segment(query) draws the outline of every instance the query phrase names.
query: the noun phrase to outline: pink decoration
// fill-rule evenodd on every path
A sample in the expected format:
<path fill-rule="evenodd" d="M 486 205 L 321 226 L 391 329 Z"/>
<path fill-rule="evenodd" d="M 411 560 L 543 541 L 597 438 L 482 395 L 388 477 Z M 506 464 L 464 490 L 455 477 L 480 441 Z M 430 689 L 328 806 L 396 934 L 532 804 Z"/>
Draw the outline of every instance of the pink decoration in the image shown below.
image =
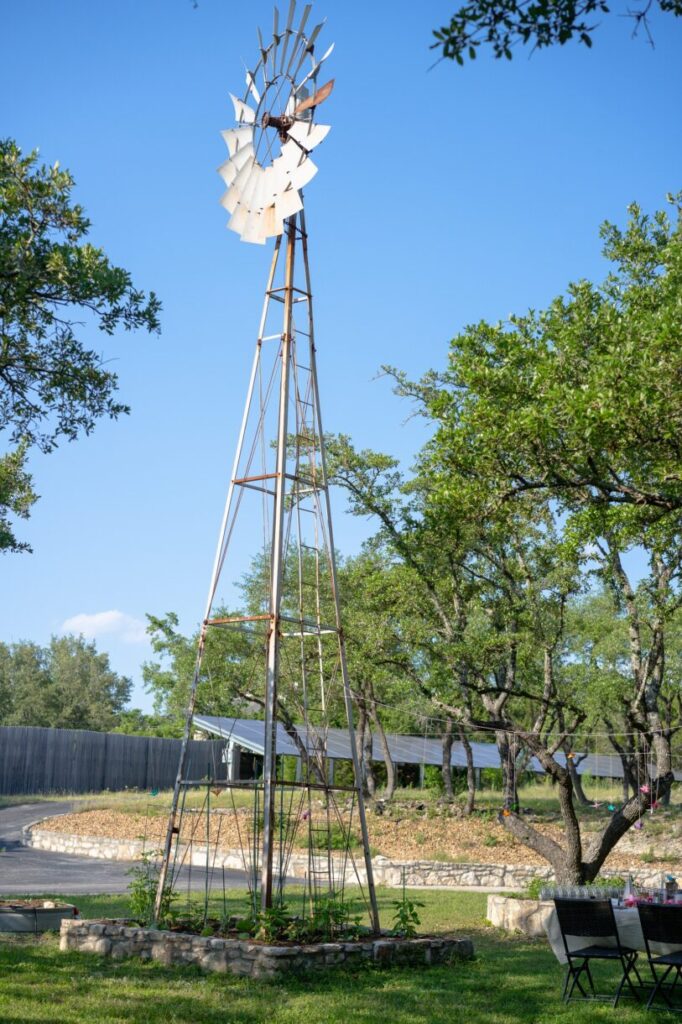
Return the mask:
<path fill-rule="evenodd" d="M 649 794 L 650 790 L 649 786 L 645 784 L 640 787 L 640 791 L 644 794 Z"/>
<path fill-rule="evenodd" d="M 634 828 L 640 831 L 643 827 L 643 823 L 639 818 L 634 824 Z"/>

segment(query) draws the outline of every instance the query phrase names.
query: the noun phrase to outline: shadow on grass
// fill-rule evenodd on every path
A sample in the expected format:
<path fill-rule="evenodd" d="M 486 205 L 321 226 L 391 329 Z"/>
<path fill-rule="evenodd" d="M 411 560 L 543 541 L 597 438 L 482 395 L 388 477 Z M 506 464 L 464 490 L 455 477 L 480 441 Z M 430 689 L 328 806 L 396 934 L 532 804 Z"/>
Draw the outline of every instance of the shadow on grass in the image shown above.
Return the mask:
<path fill-rule="evenodd" d="M 651 1018 L 629 1000 L 621 1003 L 615 1013 L 609 1004 L 575 1001 L 566 1007 L 560 1001 L 562 970 L 544 944 L 502 937 L 490 929 L 468 929 L 478 951 L 474 961 L 430 968 L 382 970 L 370 967 L 351 973 L 339 971 L 266 983 L 224 975 L 204 975 L 194 968 L 173 968 L 134 960 L 114 961 L 87 954 L 59 953 L 55 937 L 0 940 L 0 1020 L 5 1024 L 26 1024 L 41 1021 L 57 1024 L 159 1024 L 173 1021 L 197 1024 L 369 1024 L 451 1024 L 457 1018 L 471 1024 L 590 1024 L 601 1020 L 629 1024 Z M 614 991 L 618 976 L 612 972 L 600 978 L 604 991 Z M 657 1021 L 679 1020 L 679 1016 L 661 1012 Z"/>

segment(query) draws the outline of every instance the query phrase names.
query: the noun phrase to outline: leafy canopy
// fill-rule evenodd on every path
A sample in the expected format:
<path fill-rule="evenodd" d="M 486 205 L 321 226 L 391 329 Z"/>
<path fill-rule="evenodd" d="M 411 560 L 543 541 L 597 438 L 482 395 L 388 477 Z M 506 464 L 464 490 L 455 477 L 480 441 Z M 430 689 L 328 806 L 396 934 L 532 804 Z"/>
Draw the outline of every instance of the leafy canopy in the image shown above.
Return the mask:
<path fill-rule="evenodd" d="M 50 453 L 61 440 L 74 440 L 82 433 L 89 434 L 100 416 L 115 418 L 130 410 L 116 399 L 118 380 L 86 338 L 95 326 L 109 335 L 118 327 L 158 332 L 160 304 L 153 292 L 147 295 L 133 286 L 129 272 L 111 264 L 104 252 L 84 240 L 91 226 L 80 206 L 72 202 L 73 177 L 58 166 L 39 166 L 35 152 L 25 156 L 12 140 L 0 140 L 0 432 L 6 431 L 9 450 L 0 456 L 0 551 L 30 550 L 27 545 L 16 539 L 12 520 L 27 517 L 36 498 L 24 465 L 31 446 Z"/>
<path fill-rule="evenodd" d="M 452 16 L 449 23 L 433 31 L 436 41 L 431 48 L 440 50 L 442 58 L 454 60 L 462 66 L 465 57 L 474 60 L 481 45 L 490 45 L 495 57 L 511 60 L 513 48 L 519 44 L 531 44 L 534 50 L 563 44 L 576 40 L 590 49 L 594 31 L 612 11 L 606 0 L 506 0 L 472 0 L 459 8 Z M 620 16 L 632 19 L 634 25 L 633 36 L 641 29 L 652 45 L 649 17 L 652 8 L 678 16 L 682 15 L 682 1 L 675 0 L 647 0 L 638 7 L 624 6 Z"/>
<path fill-rule="evenodd" d="M 601 285 L 579 280 L 545 309 L 511 317 L 508 323 L 479 322 L 453 339 L 447 370 L 426 375 L 417 385 L 396 373 L 401 393 L 414 397 L 437 428 L 424 453 L 423 471 L 429 473 L 432 491 L 447 503 L 455 499 L 452 482 L 464 477 L 474 488 L 480 480 L 479 503 L 533 493 L 555 500 L 566 513 L 588 508 L 592 520 L 584 525 L 596 537 L 620 526 L 622 542 L 641 541 L 642 530 L 653 531 L 677 544 L 682 491 L 682 225 L 678 199 L 675 224 L 662 211 L 649 218 L 634 204 L 625 231 L 607 222 L 601 228 L 605 253 L 613 268 Z"/>
<path fill-rule="evenodd" d="M 22 440 L 47 452 L 54 448 L 60 438 L 75 439 L 81 431 L 89 434 L 100 415 L 116 417 L 129 409 L 116 400 L 117 376 L 104 367 L 100 356 L 76 335 L 85 329 L 80 321 L 86 314 L 104 333 L 111 334 L 119 325 L 128 330 L 141 327 L 158 333 L 159 302 L 152 292 L 148 297 L 133 286 L 129 272 L 112 264 L 102 250 L 84 241 L 91 225 L 80 206 L 72 202 L 73 177 L 57 163 L 52 167 L 38 166 L 35 151 L 26 157 L 12 140 L 0 141 L 0 430 L 9 429 L 11 442 Z"/>

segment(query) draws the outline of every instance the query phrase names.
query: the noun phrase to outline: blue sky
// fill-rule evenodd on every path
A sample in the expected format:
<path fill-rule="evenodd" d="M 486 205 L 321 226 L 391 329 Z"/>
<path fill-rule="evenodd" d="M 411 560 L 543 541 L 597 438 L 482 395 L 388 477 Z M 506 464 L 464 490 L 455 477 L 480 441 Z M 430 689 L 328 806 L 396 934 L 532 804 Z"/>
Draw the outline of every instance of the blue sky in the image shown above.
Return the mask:
<path fill-rule="evenodd" d="M 228 91 L 242 92 L 243 65 L 256 55 L 256 25 L 271 26 L 272 4 L 266 1 L 110 0 L 94 4 L 83 0 L 3 0 L 2 132 L 74 172 L 77 197 L 92 220 L 91 239 L 131 272 L 139 287 L 156 289 L 164 304 L 162 337 L 89 335 L 88 341 L 114 366 L 133 415 L 31 463 L 40 500 L 19 532 L 35 552 L 3 557 L 0 590 L 0 639 L 45 641 L 66 627 L 94 636 L 116 669 L 136 679 L 135 705 L 150 706 L 140 684 L 139 664 L 150 655 L 144 636 L 144 614 L 178 611 L 183 629 L 192 630 L 201 616 L 258 322 L 269 254 L 226 231 L 217 166 L 225 157 L 219 131 L 234 123 Z M 318 0 L 313 13 L 329 20 L 320 41 L 337 43 L 327 66 L 337 85 L 323 112 L 334 128 L 315 156 L 321 171 L 306 191 L 322 395 L 327 429 L 351 434 L 357 444 L 393 452 L 407 464 L 427 435 L 376 372 L 387 362 L 416 375 L 445 361 L 448 339 L 467 323 L 544 305 L 572 279 L 603 275 L 597 226 L 604 218 L 623 221 L 627 204 L 636 198 L 649 211 L 663 206 L 665 193 L 681 188 L 682 23 L 659 15 L 651 20 L 657 48 L 630 38 L 631 24 L 626 18 L 607 18 L 590 52 L 575 46 L 500 63 L 485 54 L 464 69 L 443 61 L 431 70 L 430 29 L 446 21 L 457 0 L 364 3 Z M 348 517 L 337 495 L 335 529 L 341 552 L 356 551 L 369 526 Z"/>

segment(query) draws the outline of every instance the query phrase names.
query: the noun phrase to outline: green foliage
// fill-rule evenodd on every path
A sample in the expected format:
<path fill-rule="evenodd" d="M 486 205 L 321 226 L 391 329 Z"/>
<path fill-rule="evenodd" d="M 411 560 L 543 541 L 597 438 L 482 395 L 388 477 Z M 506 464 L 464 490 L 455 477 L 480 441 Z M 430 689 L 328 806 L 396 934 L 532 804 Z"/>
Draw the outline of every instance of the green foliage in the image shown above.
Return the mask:
<path fill-rule="evenodd" d="M 643 529 L 677 524 L 676 510 L 682 509 L 682 487 L 677 440 L 682 418 L 682 391 L 672 384 L 682 373 L 682 311 L 678 302 L 682 277 L 682 230 L 677 199 L 675 224 L 662 211 L 649 218 L 633 203 L 626 230 L 606 222 L 601 229 L 605 255 L 613 270 L 599 286 L 584 280 L 570 285 L 565 296 L 557 297 L 546 310 L 511 316 L 507 324 L 474 324 L 452 340 L 449 364 L 444 373 L 427 375 L 418 386 L 397 375 L 403 392 L 416 398 L 437 425 L 437 433 L 425 453 L 424 471 L 428 469 L 443 500 L 451 493 L 453 474 L 486 484 L 475 492 L 484 507 L 500 496 L 528 494 L 551 495 L 570 515 L 568 540 L 585 542 L 616 528 L 624 541 L 638 537 Z"/>
<path fill-rule="evenodd" d="M 128 272 L 111 264 L 103 251 L 84 241 L 90 227 L 81 207 L 72 202 L 73 178 L 58 166 L 39 166 L 36 151 L 25 156 L 12 140 L 0 140 L 0 431 L 6 431 L 15 450 L 0 460 L 0 550 L 26 550 L 26 546 L 15 539 L 8 515 L 26 517 L 35 498 L 22 465 L 27 448 L 34 446 L 47 453 L 60 443 L 91 432 L 100 417 L 116 418 L 130 410 L 116 399 L 118 381 L 96 350 L 87 347 L 77 335 L 90 324 L 111 335 L 118 327 L 158 332 L 160 304 L 152 292 L 147 296 L 135 287 Z"/>
<path fill-rule="evenodd" d="M 604 0 L 556 0 L 552 3 L 527 4 L 517 0 L 471 0 L 457 10 L 448 24 L 433 31 L 436 41 L 431 47 L 440 51 L 442 57 L 463 65 L 465 58 L 474 60 L 481 45 L 490 45 L 495 57 L 511 60 L 514 47 L 518 44 L 531 44 L 534 50 L 559 45 L 575 40 L 590 49 L 592 45 L 592 35 L 596 28 L 611 11 L 611 5 Z M 652 4 L 647 3 L 637 8 L 624 7 L 621 16 L 633 19 L 634 35 L 640 30 L 651 42 L 651 36 L 648 18 Z M 678 16 L 682 15 L 682 3 L 678 0 L 658 0 L 657 6 L 660 11 Z"/>
<path fill-rule="evenodd" d="M 424 765 L 424 789 L 432 791 L 436 793 L 442 793 L 444 788 L 443 778 L 441 769 L 435 765 Z M 453 790 L 456 790 L 453 779 Z"/>
<path fill-rule="evenodd" d="M 401 899 L 393 902 L 395 912 L 392 918 L 394 933 L 404 938 L 414 938 L 417 934 L 417 930 L 421 922 L 418 909 L 425 905 L 423 902 L 412 899 L 403 890 L 403 895 Z"/>
<path fill-rule="evenodd" d="M 142 668 L 143 679 L 147 690 L 153 694 L 155 715 L 164 721 L 172 735 L 181 735 L 190 687 L 195 668 L 199 634 L 185 638 L 178 630 L 178 616 L 173 612 L 161 617 L 148 615 L 151 646 L 158 659 L 144 664 Z M 253 678 L 256 688 L 260 680 L 255 674 L 259 648 L 240 632 L 232 630 L 212 629 L 207 636 L 197 691 L 196 712 L 209 715 L 244 714 L 246 701 L 238 695 L 245 681 Z M 227 614 L 226 610 L 217 610 L 216 615 Z"/>
<path fill-rule="evenodd" d="M 0 645 L 0 724 L 108 731 L 116 726 L 130 695 L 133 683 L 129 678 L 120 676 L 110 668 L 108 655 L 97 651 L 95 643 L 81 637 L 67 636 L 53 637 L 46 648 L 27 642 Z"/>
<path fill-rule="evenodd" d="M 274 942 L 286 935 L 290 926 L 291 918 L 286 904 L 282 903 L 266 909 L 260 912 L 255 921 L 256 927 L 254 937 L 265 942 Z"/>
<path fill-rule="evenodd" d="M 361 916 L 353 913 L 351 908 L 342 895 L 330 893 L 316 899 L 312 916 L 310 920 L 310 926 L 312 933 L 318 935 L 324 941 L 330 941 L 341 936 L 352 938 L 360 933 Z"/>
<path fill-rule="evenodd" d="M 158 886 L 160 869 L 158 859 L 160 851 L 149 851 L 144 853 L 139 864 L 134 865 L 127 873 L 131 878 L 127 890 L 131 917 L 142 925 L 147 926 L 153 922 L 155 903 Z M 158 920 L 162 925 L 171 917 L 172 903 L 177 897 L 171 884 L 167 883 L 164 889 L 160 905 Z"/>
<path fill-rule="evenodd" d="M 340 823 L 332 822 L 327 829 L 317 829 L 301 836 L 301 847 L 319 850 L 342 850 L 358 848 L 361 844 L 357 836 Z"/>
<path fill-rule="evenodd" d="M 361 916 L 353 912 L 352 908 L 342 895 L 335 892 L 317 896 L 313 902 L 310 916 L 302 917 L 291 914 L 287 903 L 277 903 L 270 908 L 237 920 L 236 927 L 239 933 L 269 943 L 285 941 L 306 942 L 332 941 L 341 937 L 348 938 L 357 937 L 362 930 L 361 923 Z"/>
<path fill-rule="evenodd" d="M 29 517 L 30 509 L 38 497 L 32 489 L 32 477 L 24 470 L 28 444 L 23 440 L 14 450 L 0 456 L 0 552 L 15 552 L 31 550 L 27 544 L 18 540 L 15 535 L 12 517 L 25 519 Z"/>

